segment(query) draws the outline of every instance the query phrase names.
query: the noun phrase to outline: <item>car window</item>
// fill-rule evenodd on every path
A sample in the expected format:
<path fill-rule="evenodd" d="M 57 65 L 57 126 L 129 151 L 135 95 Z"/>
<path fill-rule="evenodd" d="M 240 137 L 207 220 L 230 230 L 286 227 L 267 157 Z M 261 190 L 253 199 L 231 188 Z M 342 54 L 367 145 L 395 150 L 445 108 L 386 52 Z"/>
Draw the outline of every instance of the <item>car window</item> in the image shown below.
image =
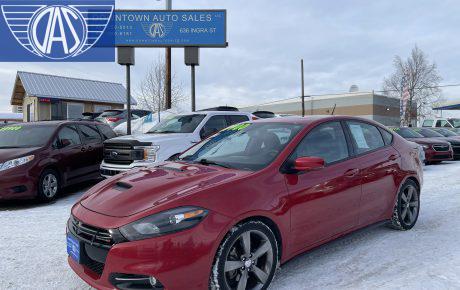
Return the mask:
<path fill-rule="evenodd" d="M 60 145 L 64 144 L 63 140 L 67 140 L 68 144 L 67 145 L 63 147 L 73 146 L 81 144 L 81 139 L 77 129 L 75 126 L 65 126 L 60 130 L 58 134 L 58 140 Z"/>
<path fill-rule="evenodd" d="M 212 116 L 206 123 L 202 129 L 200 133 L 200 136 L 204 139 L 218 132 L 227 127 L 228 127 L 227 122 L 225 116 Z"/>
<path fill-rule="evenodd" d="M 348 126 L 350 130 L 357 154 L 360 154 L 377 149 L 385 146 L 385 143 L 380 132 L 377 127 L 366 123 L 353 121 L 347 121 Z"/>
<path fill-rule="evenodd" d="M 17 124 L 13 125 L 8 125 L 0 128 L 0 149 L 9 148 L 21 148 L 40 147 L 47 144 L 56 131 L 56 129 L 54 126 L 46 125 L 28 125 Z"/>
<path fill-rule="evenodd" d="M 116 136 L 115 132 L 108 126 L 101 125 L 97 125 L 98 128 L 102 135 L 104 139 L 105 140 L 113 138 L 117 137 Z"/>
<path fill-rule="evenodd" d="M 249 118 L 247 116 L 241 115 L 229 115 L 228 118 L 229 122 L 228 126 L 240 123 L 249 121 Z"/>
<path fill-rule="evenodd" d="M 384 129 L 380 128 L 379 129 L 380 131 L 384 140 L 385 144 L 386 145 L 390 145 L 393 141 L 393 135 L 391 133 Z"/>
<path fill-rule="evenodd" d="M 399 135 L 404 138 L 424 138 L 424 136 L 420 134 L 409 128 L 403 127 L 400 128 L 396 127 L 392 127 L 394 128 L 390 128 L 390 129 Z"/>
<path fill-rule="evenodd" d="M 434 122 L 434 120 L 425 120 L 422 126 L 425 127 L 432 127 Z"/>
<path fill-rule="evenodd" d="M 80 129 L 84 139 L 85 143 L 97 143 L 102 142 L 102 139 L 98 131 L 95 127 L 87 125 L 79 125 Z"/>
<path fill-rule="evenodd" d="M 151 129 L 148 133 L 157 134 L 180 133 L 193 133 L 206 116 L 207 115 L 201 114 L 194 114 L 192 115 L 180 115 L 176 116 L 168 117 L 158 124 Z"/>
<path fill-rule="evenodd" d="M 339 161 L 349 157 L 349 153 L 346 138 L 341 125 L 340 122 L 330 122 L 318 126 L 308 133 L 308 134 L 300 143 L 296 149 L 294 158 L 305 157 L 319 157 L 324 159 L 327 165 L 328 164 Z"/>
<path fill-rule="evenodd" d="M 436 127 L 450 127 L 450 126 L 446 120 L 438 120 L 436 123 Z"/>
<path fill-rule="evenodd" d="M 435 138 L 444 137 L 443 135 L 430 129 L 422 128 L 415 128 L 411 129 L 418 133 L 425 137 L 431 138 Z"/>

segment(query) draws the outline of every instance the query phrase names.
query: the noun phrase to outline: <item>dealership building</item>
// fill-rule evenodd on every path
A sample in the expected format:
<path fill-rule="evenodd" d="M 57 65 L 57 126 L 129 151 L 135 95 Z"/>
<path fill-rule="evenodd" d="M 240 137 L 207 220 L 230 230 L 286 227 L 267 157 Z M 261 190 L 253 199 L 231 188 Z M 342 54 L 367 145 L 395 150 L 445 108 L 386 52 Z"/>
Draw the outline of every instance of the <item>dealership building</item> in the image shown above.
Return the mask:
<path fill-rule="evenodd" d="M 52 120 L 56 120 L 75 119 L 82 118 L 82 113 L 87 112 L 101 112 L 111 109 L 123 109 L 126 102 L 126 90 L 122 84 L 107 82 L 73 78 L 67 77 L 19 71 L 17 74 L 11 98 L 11 105 L 21 107 L 23 112 L 23 121 L 28 122 Z M 136 101 L 132 99 L 132 104 L 136 106 Z"/>
<path fill-rule="evenodd" d="M 305 97 L 305 115 L 341 115 L 358 116 L 374 120 L 388 126 L 398 126 L 400 123 L 400 99 L 390 97 L 372 92 L 351 92 L 344 94 L 337 94 Z M 242 111 L 254 112 L 255 111 L 270 111 L 279 114 L 283 114 L 302 115 L 302 104 L 300 96 L 299 98 L 264 104 L 260 105 L 241 108 Z"/>

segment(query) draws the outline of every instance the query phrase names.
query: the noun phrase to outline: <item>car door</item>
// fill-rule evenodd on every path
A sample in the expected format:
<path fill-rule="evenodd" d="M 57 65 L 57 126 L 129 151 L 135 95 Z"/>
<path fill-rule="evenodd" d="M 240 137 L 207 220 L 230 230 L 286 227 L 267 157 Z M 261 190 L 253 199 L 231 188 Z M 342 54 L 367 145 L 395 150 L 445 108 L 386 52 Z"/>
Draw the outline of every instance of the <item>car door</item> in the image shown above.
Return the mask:
<path fill-rule="evenodd" d="M 359 225 L 362 226 L 376 222 L 385 217 L 393 206 L 395 194 L 398 189 L 397 179 L 397 174 L 399 171 L 400 155 L 391 145 L 392 137 L 390 133 L 383 129 L 365 122 L 353 121 L 346 121 L 349 131 L 356 155 L 356 164 L 360 170 L 362 185 L 362 197 L 361 199 Z"/>
<path fill-rule="evenodd" d="M 77 127 L 72 125 L 66 125 L 59 130 L 53 143 L 52 158 L 56 160 L 63 176 L 65 183 L 69 183 L 83 173 L 85 165 L 84 162 L 85 154 L 82 150 L 83 148 L 81 139 Z"/>
<path fill-rule="evenodd" d="M 298 145 L 288 162 L 292 162 L 298 157 L 319 157 L 324 159 L 326 163 L 324 168 L 299 174 L 286 174 L 286 180 L 291 206 L 291 222 L 292 244 L 295 251 L 299 251 L 306 247 L 310 246 L 357 226 L 359 215 L 359 204 L 361 196 L 361 184 L 356 162 L 351 158 L 352 153 L 342 122 L 335 121 L 322 124 L 312 129 Z"/>
<path fill-rule="evenodd" d="M 79 128 L 83 138 L 84 147 L 85 155 L 85 164 L 86 170 L 85 174 L 91 174 L 99 171 L 99 166 L 102 161 L 103 157 L 103 143 L 102 138 L 96 126 L 87 124 L 89 125 L 78 124 Z"/>

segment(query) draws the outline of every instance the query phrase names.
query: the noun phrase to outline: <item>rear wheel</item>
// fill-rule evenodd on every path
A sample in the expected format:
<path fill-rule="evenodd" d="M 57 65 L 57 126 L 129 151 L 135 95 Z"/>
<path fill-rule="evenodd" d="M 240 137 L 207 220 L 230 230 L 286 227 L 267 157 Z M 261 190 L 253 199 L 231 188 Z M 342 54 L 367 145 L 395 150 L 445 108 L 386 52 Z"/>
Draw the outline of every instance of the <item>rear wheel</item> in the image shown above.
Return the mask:
<path fill-rule="evenodd" d="M 234 228 L 226 237 L 222 243 L 216 256 L 210 281 L 210 288 L 227 290 L 234 289 L 238 290 L 251 289 L 267 289 L 273 278 L 278 262 L 278 246 L 274 235 L 268 226 L 261 222 L 253 221 L 249 221 Z"/>
<path fill-rule="evenodd" d="M 391 227 L 400 230 L 410 230 L 416 223 L 418 219 L 419 212 L 420 206 L 420 190 L 416 183 L 412 180 L 408 180 L 402 187 L 399 193 L 394 209 L 393 216 L 391 222 Z"/>
<path fill-rule="evenodd" d="M 49 202 L 55 199 L 55 198 L 59 192 L 60 188 L 60 184 L 59 175 L 56 170 L 50 169 L 46 169 L 42 174 L 39 180 L 38 189 L 38 198 L 43 201 L 48 202 Z"/>

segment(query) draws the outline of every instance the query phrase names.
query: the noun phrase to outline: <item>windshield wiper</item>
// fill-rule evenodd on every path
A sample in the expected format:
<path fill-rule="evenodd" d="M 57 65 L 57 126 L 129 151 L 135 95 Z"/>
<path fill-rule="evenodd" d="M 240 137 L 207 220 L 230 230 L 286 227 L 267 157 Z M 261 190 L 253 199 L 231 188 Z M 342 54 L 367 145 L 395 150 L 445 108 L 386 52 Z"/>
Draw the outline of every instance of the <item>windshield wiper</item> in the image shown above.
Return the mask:
<path fill-rule="evenodd" d="M 197 162 L 203 165 L 213 165 L 221 167 L 230 169 L 231 167 L 225 164 L 214 161 L 209 160 L 205 159 L 201 159 Z"/>
<path fill-rule="evenodd" d="M 154 132 L 150 132 L 148 133 L 157 134 L 166 134 L 177 133 L 179 132 L 171 131 L 152 131 Z"/>

